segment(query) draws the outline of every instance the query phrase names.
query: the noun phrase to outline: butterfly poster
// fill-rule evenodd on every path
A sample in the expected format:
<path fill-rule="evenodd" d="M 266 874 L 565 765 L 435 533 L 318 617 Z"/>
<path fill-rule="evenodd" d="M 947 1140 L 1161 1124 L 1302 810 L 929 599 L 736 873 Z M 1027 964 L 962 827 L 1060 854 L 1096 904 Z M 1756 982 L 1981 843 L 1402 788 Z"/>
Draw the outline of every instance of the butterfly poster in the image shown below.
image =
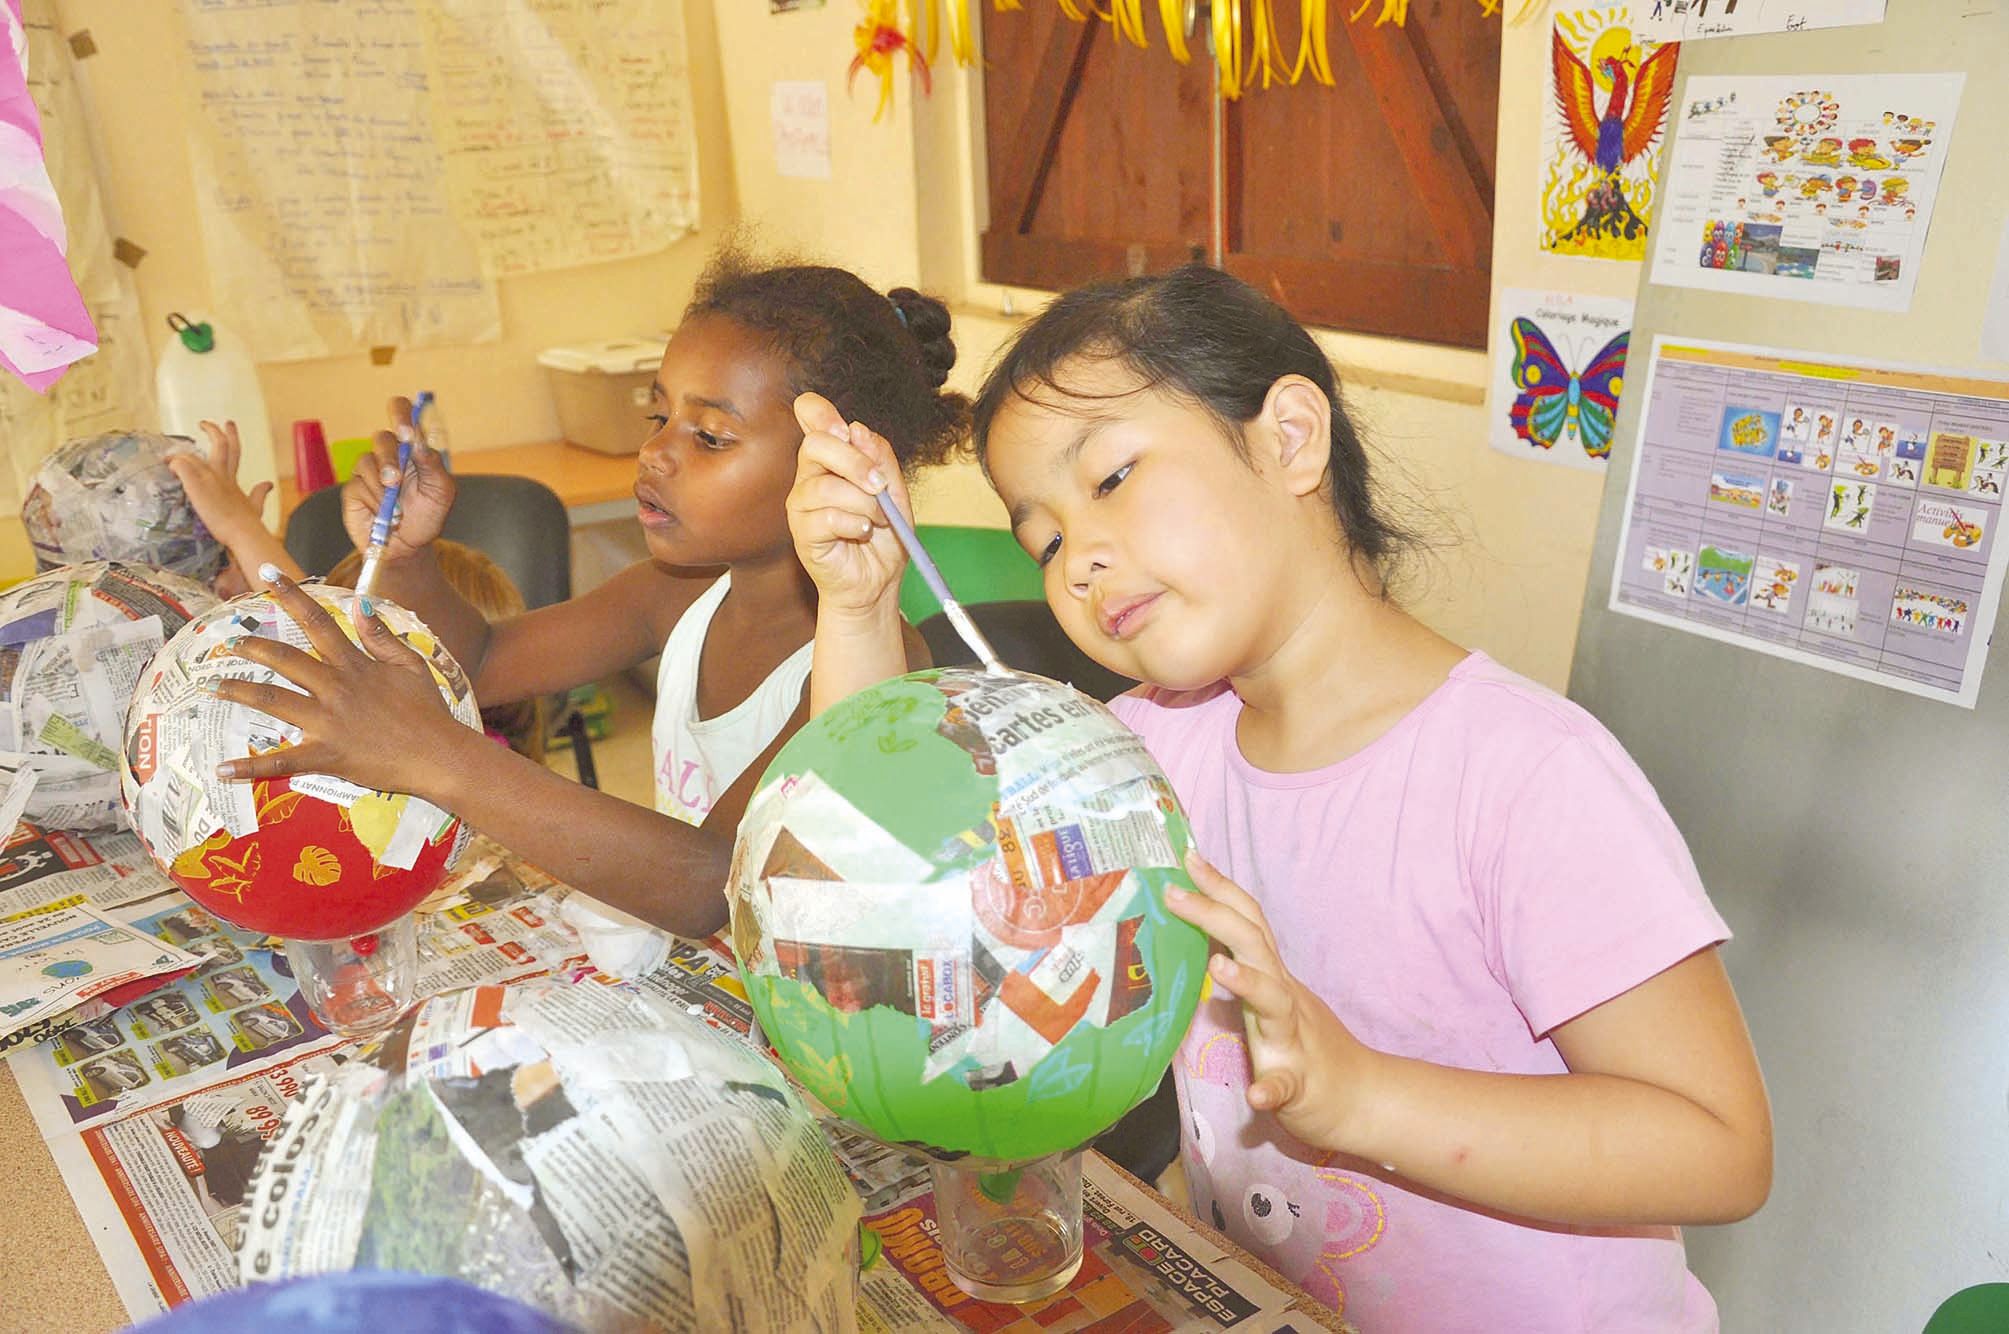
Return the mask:
<path fill-rule="evenodd" d="M 1493 337 L 1493 380 L 1488 410 L 1490 443 L 1502 452 L 1601 472 L 1610 454 L 1624 375 L 1633 307 L 1631 300 L 1508 288 L 1501 291 Z"/>

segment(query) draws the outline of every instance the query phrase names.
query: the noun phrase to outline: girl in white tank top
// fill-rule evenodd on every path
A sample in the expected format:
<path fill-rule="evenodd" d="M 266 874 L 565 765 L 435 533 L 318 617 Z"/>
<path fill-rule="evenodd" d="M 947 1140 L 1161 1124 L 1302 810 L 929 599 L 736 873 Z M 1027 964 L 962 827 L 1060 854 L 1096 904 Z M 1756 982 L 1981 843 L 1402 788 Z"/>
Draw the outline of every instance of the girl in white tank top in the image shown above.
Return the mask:
<path fill-rule="evenodd" d="M 611 925 L 635 919 L 687 936 L 706 937 L 726 922 L 723 888 L 739 819 L 758 773 L 806 712 L 803 696 L 818 608 L 815 587 L 795 557 L 785 511 L 804 434 L 796 408 L 866 425 L 895 444 L 884 465 L 895 473 L 943 456 L 963 438 L 967 401 L 940 388 L 954 359 L 946 307 L 907 288 L 882 296 L 846 270 L 817 266 L 756 267 L 728 252 L 704 274 L 652 385 L 648 435 L 637 458 L 636 509 L 652 556 L 582 596 L 492 625 L 443 583 L 429 550 L 453 502 L 454 482 L 437 453 L 416 441 L 401 495 L 403 517 L 387 551 L 377 592 L 420 615 L 464 667 L 484 705 L 539 697 L 620 672 L 661 652 L 654 811 L 587 788 L 498 747 L 454 721 L 363 610 L 365 654 L 336 654 L 283 706 L 303 735 L 299 747 L 254 757 L 251 779 L 312 770 L 427 799 L 582 892 L 571 900 Z M 364 540 L 389 473 L 396 480 L 397 445 L 386 433 L 343 497 L 351 535 Z M 601 965 L 646 964 L 651 951 L 626 949 L 644 931 L 616 926 L 622 957 L 607 957 L 587 934 Z M 319 613 L 291 579 L 278 579 L 275 594 L 305 620 Z"/>

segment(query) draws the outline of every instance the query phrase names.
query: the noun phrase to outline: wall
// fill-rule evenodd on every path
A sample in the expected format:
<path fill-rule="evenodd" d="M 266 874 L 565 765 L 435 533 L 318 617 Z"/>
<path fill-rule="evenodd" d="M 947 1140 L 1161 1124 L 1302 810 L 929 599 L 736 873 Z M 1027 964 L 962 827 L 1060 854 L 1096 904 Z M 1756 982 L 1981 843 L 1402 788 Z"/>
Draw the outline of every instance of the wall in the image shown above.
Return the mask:
<path fill-rule="evenodd" d="M 865 76 L 849 98 L 841 85 L 858 9 L 835 0 L 825 9 L 776 16 L 753 3 L 725 7 L 719 18 L 720 53 L 735 74 L 726 91 L 742 216 L 772 237 L 851 266 L 879 285 L 915 281 L 952 302 L 960 357 L 951 384 L 971 391 L 1001 343 L 1048 295 L 981 282 L 974 241 L 983 224 L 981 70 L 956 70 L 942 51 L 931 97 L 918 97 L 901 64 L 892 111 L 876 126 L 869 121 L 876 90 Z M 1320 336 L 1349 384 L 1349 402 L 1389 460 L 1392 485 L 1424 506 L 1429 527 L 1445 539 L 1410 590 L 1412 604 L 1433 627 L 1559 689 L 1566 683 L 1599 502 L 1599 476 L 1512 459 L 1487 447 L 1484 404 L 1489 362 L 1476 352 L 1324 331 Z M 1567 282 L 1583 290 L 1630 294 L 1637 268 L 1536 255 L 1533 218 L 1547 28 L 1533 23 L 1504 31 L 1495 286 Z M 820 77 L 831 85 L 833 179 L 826 183 L 784 179 L 775 170 L 767 116 L 770 80 Z M 1004 525 L 1003 511 L 974 465 L 938 469 L 915 486 L 917 510 L 926 522 Z M 971 6 L 978 22 L 1011 22 L 985 5 Z M 1309 86 L 1269 96 L 1334 95 Z"/>
<path fill-rule="evenodd" d="M 505 280 L 499 285 L 504 334 L 498 343 L 400 351 L 391 366 L 373 366 L 365 354 L 260 367 L 260 377 L 284 471 L 291 471 L 289 422 L 301 417 L 320 417 L 331 440 L 377 429 L 389 398 L 428 386 L 441 396 L 454 440 L 463 448 L 546 440 L 557 436 L 556 416 L 535 354 L 546 347 L 671 326 L 714 240 L 737 214 L 712 0 L 685 0 L 688 52 L 699 137 L 700 229 L 655 255 Z M 131 239 L 148 252 L 135 271 L 149 337 L 166 338 L 165 316 L 174 309 L 208 306 L 209 278 L 198 219 L 188 203 L 194 189 L 181 109 L 190 97 L 180 5 L 163 0 L 139 5 L 123 0 L 61 0 L 59 11 L 66 31 L 89 28 L 99 49 L 77 67 L 93 109 L 106 209 L 113 233 Z"/>
<path fill-rule="evenodd" d="M 955 308 L 961 357 L 952 383 L 970 391 L 1006 336 L 1046 295 L 982 283 L 974 243 L 983 222 L 981 70 L 956 70 L 942 51 L 932 97 L 919 97 L 901 62 L 891 111 L 873 124 L 876 85 L 865 75 L 848 96 L 843 83 L 859 9 L 843 0 L 781 16 L 754 0 L 685 0 L 700 142 L 701 231 L 650 257 L 503 281 L 504 338 L 494 345 L 402 351 L 388 368 L 360 356 L 262 367 L 261 378 L 281 448 L 292 418 L 320 416 L 333 439 L 374 428 L 387 398 L 425 384 L 444 396 L 456 444 L 463 448 L 551 438 L 557 429 L 535 354 L 542 347 L 671 324 L 714 241 L 743 218 L 761 244 L 846 263 L 880 288 L 911 282 L 943 295 Z M 1444 632 L 1556 687 L 1565 684 L 1600 491 L 1596 476 L 1520 462 L 1485 445 L 1486 358 L 1475 352 L 1329 332 L 1320 337 L 1345 374 L 1350 402 L 1390 460 L 1397 488 L 1426 502 L 1433 529 L 1448 538 L 1410 594 L 1419 613 Z M 136 273 L 148 329 L 164 334 L 167 311 L 206 304 L 208 279 L 197 220 L 184 202 L 193 190 L 184 135 L 175 114 L 187 91 L 174 53 L 182 48 L 178 5 L 61 0 L 66 29 L 91 28 L 100 51 L 79 67 L 93 101 L 111 226 L 148 250 Z M 1533 209 L 1546 26 L 1505 29 L 1495 283 L 1534 285 L 1563 281 L 1592 290 L 1630 290 L 1632 268 L 1535 255 Z M 768 104 L 776 79 L 823 79 L 830 89 L 832 177 L 828 182 L 781 178 L 775 166 Z M 916 486 L 923 521 L 1003 526 L 1003 511 L 972 464 L 938 470 Z M 978 22 L 1012 20 L 974 4 Z M 1309 87 L 1269 96 L 1334 95 Z"/>

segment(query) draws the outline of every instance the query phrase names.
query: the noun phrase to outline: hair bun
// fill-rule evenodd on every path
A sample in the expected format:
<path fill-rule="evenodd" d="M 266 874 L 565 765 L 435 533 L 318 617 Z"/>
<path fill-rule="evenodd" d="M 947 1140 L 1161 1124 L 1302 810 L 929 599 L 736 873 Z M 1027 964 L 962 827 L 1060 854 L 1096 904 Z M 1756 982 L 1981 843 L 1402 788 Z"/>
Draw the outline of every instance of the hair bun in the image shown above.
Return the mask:
<path fill-rule="evenodd" d="M 931 385 L 937 389 L 945 383 L 957 357 L 955 346 L 950 337 L 951 317 L 945 304 L 910 287 L 897 287 L 888 291 L 887 296 L 908 332 L 919 346 Z"/>

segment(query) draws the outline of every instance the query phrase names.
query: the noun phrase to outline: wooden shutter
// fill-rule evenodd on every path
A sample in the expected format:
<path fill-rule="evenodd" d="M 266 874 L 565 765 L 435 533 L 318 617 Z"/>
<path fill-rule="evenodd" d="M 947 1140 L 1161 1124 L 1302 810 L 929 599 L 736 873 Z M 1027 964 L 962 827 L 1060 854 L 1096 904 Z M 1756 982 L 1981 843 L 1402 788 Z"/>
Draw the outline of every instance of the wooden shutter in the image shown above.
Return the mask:
<path fill-rule="evenodd" d="M 1412 4 L 1406 26 L 1333 22 L 1329 46 L 1335 87 L 1304 81 L 1293 88 L 1251 90 L 1226 110 L 1227 235 L 1223 267 L 1267 291 L 1305 322 L 1353 331 L 1477 347 L 1486 346 L 1501 22 L 1462 0 Z M 1297 7 L 1278 4 L 1286 52 L 1297 49 Z"/>
<path fill-rule="evenodd" d="M 1069 21 L 1050 0 L 1040 0 L 1020 11 L 984 14 L 983 48 L 990 219 L 982 240 L 982 271 L 988 281 L 1058 290 L 1100 277 L 1161 270 L 1209 254 L 1211 65 L 1200 50 L 1189 67 L 1173 62 L 1154 28 L 1148 51 L 1117 41 L 1109 23 Z"/>
<path fill-rule="evenodd" d="M 990 222 L 983 238 L 983 274 L 991 281 L 1059 290 L 1099 276 L 1160 269 L 1206 257 L 1269 292 L 1307 323 L 1354 331 L 1483 348 L 1489 290 L 1500 24 L 1464 0 L 1415 0 L 1406 26 L 1343 22 L 1349 0 L 1335 0 L 1328 47 L 1336 86 L 1256 87 L 1223 108 L 1220 174 L 1225 231 L 1221 254 L 1212 254 L 1214 83 L 1203 31 L 1194 35 L 1192 66 L 1173 63 L 1154 24 L 1148 51 L 1118 42 L 1106 22 L 1073 23 L 1045 0 L 1021 10 L 986 14 L 983 32 Z M 1296 52 L 1298 6 L 1277 3 L 1282 51 Z"/>

